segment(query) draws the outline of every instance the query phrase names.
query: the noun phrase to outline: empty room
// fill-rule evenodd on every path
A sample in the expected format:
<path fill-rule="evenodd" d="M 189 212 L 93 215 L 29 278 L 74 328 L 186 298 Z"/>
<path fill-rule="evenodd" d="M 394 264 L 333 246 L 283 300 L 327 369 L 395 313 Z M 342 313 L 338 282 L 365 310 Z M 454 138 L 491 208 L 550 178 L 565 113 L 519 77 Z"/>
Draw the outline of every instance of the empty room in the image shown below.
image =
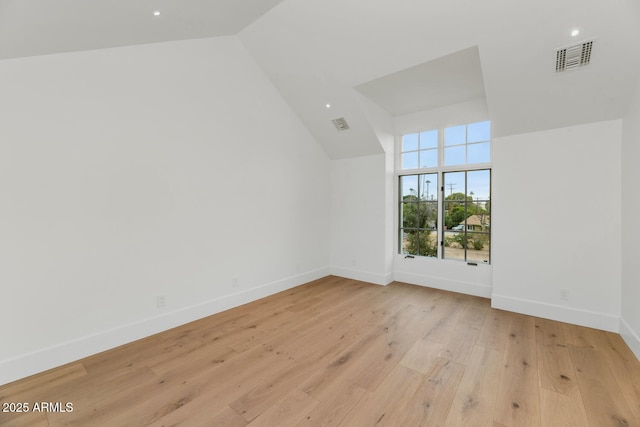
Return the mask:
<path fill-rule="evenodd" d="M 0 0 L 0 426 L 640 426 L 640 228 L 633 225 L 640 207 L 640 29 L 640 4 L 637 0 L 593 1 L 503 1 L 131 0 Z"/>

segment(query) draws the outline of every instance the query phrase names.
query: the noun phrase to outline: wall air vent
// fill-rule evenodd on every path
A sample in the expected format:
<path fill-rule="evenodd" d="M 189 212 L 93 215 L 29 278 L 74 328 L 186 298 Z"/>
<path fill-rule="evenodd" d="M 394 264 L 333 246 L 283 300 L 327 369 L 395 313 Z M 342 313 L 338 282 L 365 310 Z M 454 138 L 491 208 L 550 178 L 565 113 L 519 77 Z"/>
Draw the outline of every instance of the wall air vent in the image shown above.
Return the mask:
<path fill-rule="evenodd" d="M 344 118 L 338 118 L 336 119 L 331 120 L 338 131 L 345 131 L 349 129 L 351 129 Z"/>
<path fill-rule="evenodd" d="M 592 40 L 556 50 L 556 73 L 579 68 L 589 65 L 594 41 Z"/>

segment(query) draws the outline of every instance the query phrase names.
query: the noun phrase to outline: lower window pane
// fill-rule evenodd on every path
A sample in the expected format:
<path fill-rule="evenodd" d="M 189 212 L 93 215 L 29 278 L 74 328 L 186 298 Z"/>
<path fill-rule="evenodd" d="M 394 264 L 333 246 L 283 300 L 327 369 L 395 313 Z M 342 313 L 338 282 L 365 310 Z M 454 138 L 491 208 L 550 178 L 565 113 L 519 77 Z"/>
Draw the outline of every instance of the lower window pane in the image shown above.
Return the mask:
<path fill-rule="evenodd" d="M 400 244 L 400 252 L 403 254 L 418 255 L 416 248 L 412 245 L 410 245 L 414 238 L 413 236 L 418 230 L 408 230 L 402 229 L 400 235 L 401 239 Z"/>
<path fill-rule="evenodd" d="M 448 259 L 465 260 L 465 251 L 467 247 L 467 236 L 463 229 L 462 231 L 444 231 L 444 239 L 443 258 Z"/>
<path fill-rule="evenodd" d="M 402 230 L 402 238 L 401 247 L 402 253 L 419 256 L 436 257 L 437 255 L 437 233 L 432 230 Z"/>
<path fill-rule="evenodd" d="M 400 182 L 400 192 L 402 196 L 402 201 L 408 202 L 413 201 L 417 201 L 418 188 L 418 175 L 409 175 L 407 176 L 402 176 Z"/>
<path fill-rule="evenodd" d="M 410 242 L 417 246 L 417 252 L 419 256 L 437 257 L 437 232 L 430 230 L 419 230 L 415 236 L 414 234 L 414 241 Z"/>
<path fill-rule="evenodd" d="M 419 228 L 419 203 L 401 203 L 401 210 L 402 228 Z"/>
<path fill-rule="evenodd" d="M 437 227 L 437 222 L 438 208 L 437 201 L 431 201 L 427 202 L 420 202 L 420 223 L 418 227 L 430 230 L 435 230 Z"/>
<path fill-rule="evenodd" d="M 450 199 L 444 202 L 445 216 L 445 223 L 446 229 L 456 231 L 461 231 L 465 230 L 465 221 L 471 212 L 468 209 L 467 203 L 468 202 Z M 457 193 L 452 196 L 459 196 L 465 198 L 464 194 Z"/>
<path fill-rule="evenodd" d="M 478 170 L 443 172 L 441 176 L 435 173 L 400 176 L 400 230 L 399 253 L 417 256 L 439 257 L 448 259 L 490 264 L 491 204 L 491 171 L 487 169 Z M 444 189 L 444 199 L 439 204 L 438 197 Z"/>
<path fill-rule="evenodd" d="M 490 243 L 489 235 L 484 233 L 467 233 L 467 240 L 468 244 L 466 261 L 482 263 L 489 263 Z"/>

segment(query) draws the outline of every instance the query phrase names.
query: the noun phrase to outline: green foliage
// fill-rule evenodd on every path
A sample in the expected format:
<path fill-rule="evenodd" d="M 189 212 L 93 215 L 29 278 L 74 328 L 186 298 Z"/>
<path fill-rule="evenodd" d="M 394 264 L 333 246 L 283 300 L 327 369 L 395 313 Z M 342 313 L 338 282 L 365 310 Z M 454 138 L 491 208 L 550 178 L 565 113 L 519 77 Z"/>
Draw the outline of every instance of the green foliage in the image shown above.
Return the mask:
<path fill-rule="evenodd" d="M 432 231 L 426 230 L 421 230 L 419 231 L 415 231 L 407 232 L 406 236 L 407 242 L 406 249 L 406 253 L 414 255 L 427 256 L 433 257 L 437 256 L 437 242 L 432 240 L 430 236 Z"/>
<path fill-rule="evenodd" d="M 476 238 L 471 241 L 473 249 L 478 250 L 479 250 L 483 249 L 484 245 L 484 242 L 480 239 Z"/>
<path fill-rule="evenodd" d="M 403 200 L 402 209 L 402 227 L 407 229 L 414 228 L 423 228 L 430 229 L 437 226 L 437 202 L 429 201 L 420 201 L 414 196 L 405 196 Z"/>
<path fill-rule="evenodd" d="M 465 194 L 460 192 L 456 192 L 449 195 L 450 196 L 445 197 L 445 200 L 452 201 L 472 201 L 472 197 L 470 196 L 465 196 Z"/>
<path fill-rule="evenodd" d="M 490 211 L 490 202 L 477 202 L 473 200 L 472 196 L 466 196 L 462 193 L 453 193 L 445 198 L 444 208 L 445 210 L 445 216 L 444 220 L 446 228 L 450 229 L 458 225 L 463 224 L 465 220 L 473 215 L 487 215 Z"/>
<path fill-rule="evenodd" d="M 445 238 L 445 246 L 451 247 L 450 246 L 454 245 L 463 249 L 467 249 L 472 248 L 475 250 L 482 250 L 487 243 L 489 239 L 487 235 L 475 234 L 468 234 L 464 232 L 458 232 Z"/>
<path fill-rule="evenodd" d="M 445 214 L 445 226 L 449 229 L 464 222 L 465 219 L 472 215 L 469 211 L 465 211 L 464 205 L 450 205 L 448 210 Z"/>
<path fill-rule="evenodd" d="M 473 249 L 478 250 L 482 250 L 487 243 L 488 245 L 489 239 L 487 235 L 479 235 L 475 234 L 477 235 L 473 235 L 472 244 Z"/>
<path fill-rule="evenodd" d="M 434 230 L 438 228 L 438 210 L 437 201 L 424 199 L 413 193 L 403 196 L 401 206 L 401 222 L 404 235 L 403 252 L 414 255 L 436 257 L 438 242 L 433 237 Z M 459 192 L 451 194 L 444 199 L 444 225 L 449 229 L 464 224 L 467 219 L 473 215 L 488 215 L 490 206 L 488 202 L 473 201 L 472 193 L 468 196 L 463 193 Z M 463 232 L 450 233 L 443 241 L 445 246 L 466 249 L 482 250 L 488 243 L 488 237 L 485 235 Z"/>
<path fill-rule="evenodd" d="M 454 244 L 459 247 L 465 249 L 467 249 L 468 238 L 466 233 L 464 232 L 458 232 L 445 238 L 445 245 L 448 246 L 453 246 Z"/>

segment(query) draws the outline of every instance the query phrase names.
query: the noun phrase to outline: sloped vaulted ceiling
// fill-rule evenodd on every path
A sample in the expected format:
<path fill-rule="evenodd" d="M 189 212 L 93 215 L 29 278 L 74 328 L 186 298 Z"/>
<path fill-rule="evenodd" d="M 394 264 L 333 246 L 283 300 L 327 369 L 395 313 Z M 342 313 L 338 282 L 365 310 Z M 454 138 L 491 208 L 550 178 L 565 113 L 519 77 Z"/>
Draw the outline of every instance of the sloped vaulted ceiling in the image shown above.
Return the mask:
<path fill-rule="evenodd" d="M 105 48 L 196 38 L 235 35 L 247 26 L 283 0 L 52 0 L 0 0 L 0 59 Z"/>
<path fill-rule="evenodd" d="M 480 0 L 207 0 L 95 0 L 0 0 L 0 59 L 193 38 L 237 35 L 279 91 L 332 159 L 383 153 L 379 129 L 387 128 L 391 117 L 418 108 L 431 108 L 483 93 L 496 137 L 622 117 L 640 69 L 640 51 L 635 44 L 640 37 L 640 3 L 636 0 Z M 594 40 L 591 64 L 586 68 L 555 74 L 555 49 L 583 40 Z M 343 116 L 352 129 L 339 133 L 330 121 Z M 363 101 L 363 94 L 381 108 L 371 115 L 371 105 Z M 569 34 L 575 27 L 581 31 L 575 38 Z M 472 67 L 466 75 L 455 68 Z M 150 14 L 156 9 L 162 12 L 157 18 Z"/>
<path fill-rule="evenodd" d="M 367 123 L 367 118 L 357 101 L 356 88 L 385 108 L 390 116 L 413 111 L 420 103 L 407 87 L 408 80 L 422 81 L 415 94 L 428 98 L 423 107 L 430 108 L 450 104 L 465 96 L 470 98 L 484 92 L 495 136 L 503 136 L 622 117 L 629 99 L 629 88 L 636 80 L 640 67 L 640 50 L 633 46 L 640 35 L 639 3 L 632 0 L 617 0 L 610 2 L 575 0 L 543 0 L 514 2 L 505 0 L 466 1 L 454 0 L 416 1 L 309 0 L 303 1 L 287 0 L 241 32 L 239 37 L 332 158 L 371 154 L 381 150 Z M 590 67 L 555 75 L 555 49 L 586 39 L 596 39 Z M 451 67 L 460 67 L 461 53 L 476 53 L 478 71 L 463 75 Z M 329 120 L 334 116 L 345 117 L 351 125 L 350 133 L 336 133 Z M 450 86 L 456 74 L 465 85 Z M 392 95 L 404 93 L 404 105 Z M 576 28 L 581 32 L 576 38 L 569 33 Z"/>
<path fill-rule="evenodd" d="M 398 116 L 428 110 L 478 99 L 485 98 L 485 92 L 479 56 L 477 47 L 472 47 L 395 73 L 357 86 L 356 89 L 394 116 Z"/>

